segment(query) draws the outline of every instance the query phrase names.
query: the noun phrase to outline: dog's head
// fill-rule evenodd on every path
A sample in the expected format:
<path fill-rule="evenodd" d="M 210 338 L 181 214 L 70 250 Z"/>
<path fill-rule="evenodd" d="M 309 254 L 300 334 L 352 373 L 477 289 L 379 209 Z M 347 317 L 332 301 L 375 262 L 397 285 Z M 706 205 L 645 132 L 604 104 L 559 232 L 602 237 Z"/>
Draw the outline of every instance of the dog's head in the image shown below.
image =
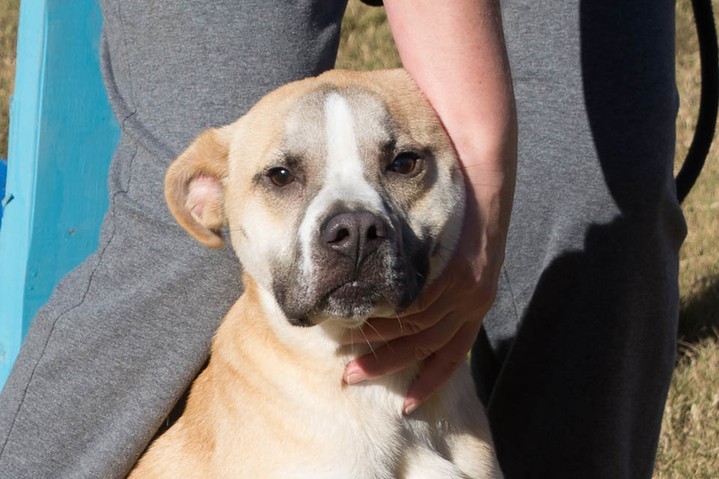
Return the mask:
<path fill-rule="evenodd" d="M 204 132 L 171 166 L 166 177 L 166 197 L 172 214 L 191 235 L 209 247 L 220 248 L 224 242 L 221 230 L 228 228 L 232 244 L 246 271 L 260 287 L 270 292 L 285 315 L 293 324 L 311 325 L 332 318 L 354 328 L 369 316 L 391 315 L 412 303 L 426 283 L 441 271 L 452 251 L 461 228 L 464 208 L 463 180 L 452 144 L 432 108 L 403 70 L 366 73 L 331 71 L 321 76 L 289 84 L 270 93 L 233 125 Z"/>

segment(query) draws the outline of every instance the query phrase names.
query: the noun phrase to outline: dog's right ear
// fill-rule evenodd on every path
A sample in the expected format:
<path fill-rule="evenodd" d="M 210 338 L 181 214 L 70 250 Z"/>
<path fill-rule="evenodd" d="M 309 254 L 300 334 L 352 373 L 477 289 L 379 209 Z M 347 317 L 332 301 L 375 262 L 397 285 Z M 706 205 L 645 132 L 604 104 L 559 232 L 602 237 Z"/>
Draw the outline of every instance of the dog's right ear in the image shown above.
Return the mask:
<path fill-rule="evenodd" d="M 165 178 L 165 198 L 169 208 L 178 223 L 192 236 L 207 247 L 217 249 L 225 245 L 220 229 L 227 224 L 224 212 L 224 180 L 227 176 L 228 146 L 220 130 L 211 129 L 203 132 L 170 166 Z"/>

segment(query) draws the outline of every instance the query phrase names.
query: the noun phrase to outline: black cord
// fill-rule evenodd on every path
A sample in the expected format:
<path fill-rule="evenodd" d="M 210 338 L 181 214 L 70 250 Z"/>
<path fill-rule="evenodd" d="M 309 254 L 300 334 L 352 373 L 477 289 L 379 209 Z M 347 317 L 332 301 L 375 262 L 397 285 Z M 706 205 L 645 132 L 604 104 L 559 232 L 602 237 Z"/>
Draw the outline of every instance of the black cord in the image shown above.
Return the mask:
<path fill-rule="evenodd" d="M 697 29 L 701 68 L 701 92 L 699 112 L 694 137 L 684 162 L 675 180 L 676 184 L 677 197 L 680 203 L 684 200 L 698 177 L 704 164 L 713 140 L 717 119 L 717 112 L 719 105 L 719 53 L 717 45 L 717 35 L 712 8 L 711 0 L 691 0 Z"/>

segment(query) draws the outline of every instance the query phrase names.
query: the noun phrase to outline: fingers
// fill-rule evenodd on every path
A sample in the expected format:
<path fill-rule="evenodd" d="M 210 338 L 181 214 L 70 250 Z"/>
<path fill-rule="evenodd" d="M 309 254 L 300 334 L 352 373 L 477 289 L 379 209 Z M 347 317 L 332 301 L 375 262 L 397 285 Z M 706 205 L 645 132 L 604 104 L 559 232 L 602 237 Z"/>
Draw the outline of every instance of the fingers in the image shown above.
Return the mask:
<path fill-rule="evenodd" d="M 463 296 L 458 293 L 452 294 L 445 292 L 430 304 L 419 309 L 414 313 L 405 316 L 393 318 L 374 318 L 368 321 L 362 330 L 363 337 L 369 342 L 388 342 L 404 336 L 415 336 L 432 327 L 449 315 L 462 315 L 466 322 L 479 322 L 491 303 L 491 298 L 481 298 L 476 294 L 469 293 Z"/>
<path fill-rule="evenodd" d="M 440 387 L 464 360 L 475 339 L 484 316 L 493 301 L 496 286 L 486 281 L 476 281 L 466 261 L 455 259 L 443 275 L 430 285 L 414 305 L 404 312 L 401 318 L 372 318 L 361 331 L 365 340 L 372 343 L 384 342 L 385 346 L 352 361 L 346 367 L 343 379 L 346 384 L 354 384 L 397 372 L 411 366 L 420 365 L 421 370 L 407 392 L 403 408 L 404 414 L 410 414 L 429 396 Z"/>
<path fill-rule="evenodd" d="M 438 389 L 466 358 L 468 352 L 475 340 L 477 334 L 471 324 L 466 323 L 450 341 L 439 350 L 426 359 L 421 372 L 412 384 L 407 392 L 403 406 L 404 415 L 409 415 L 417 409 L 423 401 Z"/>
<path fill-rule="evenodd" d="M 390 341 L 405 336 L 415 335 L 433 326 L 452 309 L 453 300 L 449 298 L 446 289 L 446 282 L 436 281 L 408 309 L 403 312 L 401 317 L 391 318 L 372 318 L 363 328 L 363 336 L 368 341 Z"/>
<path fill-rule="evenodd" d="M 403 405 L 403 413 L 408 415 L 415 411 L 423 401 L 438 389 L 466 358 L 467 353 L 473 344 L 477 334 L 475 323 L 462 323 L 447 317 L 431 328 L 414 337 L 404 337 L 394 341 L 370 354 L 357 359 L 349 363 L 345 371 L 344 380 L 347 384 L 355 384 L 365 380 L 372 379 L 397 372 L 409 366 L 422 362 L 422 369 L 408 390 Z"/>
<path fill-rule="evenodd" d="M 394 318 L 372 318 L 363 328 L 363 334 L 367 341 L 390 341 L 402 337 L 415 335 L 420 333 L 435 325 L 445 316 L 451 311 L 451 300 L 446 299 L 439 300 L 430 305 L 428 309 L 406 316 Z"/>
<path fill-rule="evenodd" d="M 462 325 L 456 316 L 450 315 L 437 322 L 432 326 L 414 335 L 404 336 L 389 342 L 383 347 L 371 353 L 351 361 L 346 367 L 343 379 L 347 384 L 355 384 L 362 381 L 379 377 L 399 371 L 424 360 L 450 342 Z"/>
<path fill-rule="evenodd" d="M 424 311 L 429 307 L 435 304 L 440 297 L 446 292 L 449 282 L 445 277 L 450 273 L 445 270 L 441 277 L 430 283 L 427 287 L 413 304 L 403 311 L 403 315 L 406 316 L 418 313 Z"/>

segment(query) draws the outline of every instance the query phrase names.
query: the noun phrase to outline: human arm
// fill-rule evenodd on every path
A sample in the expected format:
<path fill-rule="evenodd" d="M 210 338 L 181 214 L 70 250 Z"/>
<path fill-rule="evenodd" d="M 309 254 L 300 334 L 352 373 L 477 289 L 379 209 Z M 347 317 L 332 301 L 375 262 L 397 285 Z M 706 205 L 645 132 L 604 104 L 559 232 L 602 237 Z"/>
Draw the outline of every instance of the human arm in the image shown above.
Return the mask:
<path fill-rule="evenodd" d="M 514 189 L 517 128 L 511 78 L 504 44 L 498 0 L 455 0 L 451 2 L 384 0 L 387 15 L 403 64 L 435 109 L 449 134 L 460 157 L 466 180 L 468 197 L 463 232 L 456 252 L 444 273 L 400 320 L 373 319 L 365 330 L 368 340 L 387 340 L 388 344 L 373 354 L 348 363 L 344 378 L 350 384 L 400 370 L 419 360 L 424 360 L 423 370 L 407 392 L 404 409 L 409 414 L 441 384 L 465 357 L 479 331 L 483 317 L 493 302 L 502 263 Z"/>

